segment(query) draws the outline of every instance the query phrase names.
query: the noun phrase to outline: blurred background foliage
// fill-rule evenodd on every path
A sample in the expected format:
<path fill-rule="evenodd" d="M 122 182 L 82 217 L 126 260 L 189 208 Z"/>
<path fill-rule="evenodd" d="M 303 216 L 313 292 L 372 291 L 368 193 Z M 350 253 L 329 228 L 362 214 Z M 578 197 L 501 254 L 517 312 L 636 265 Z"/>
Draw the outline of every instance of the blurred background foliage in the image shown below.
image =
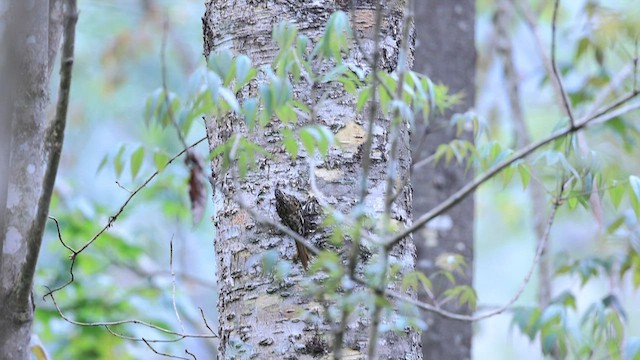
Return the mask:
<path fill-rule="evenodd" d="M 76 250 L 92 238 L 107 222 L 134 189 L 156 170 L 155 159 L 167 159 L 183 149 L 173 129 L 153 123 L 145 125 L 144 114 L 147 97 L 162 86 L 161 37 L 166 30 L 167 88 L 178 93 L 186 92 L 191 74 L 203 67 L 201 17 L 204 11 L 203 1 L 119 0 L 108 1 L 80 0 L 76 55 L 67 136 L 50 215 L 59 220 L 62 239 Z M 180 331 L 174 310 L 169 247 L 173 243 L 173 270 L 176 274 L 175 301 L 187 333 L 206 333 L 199 308 L 203 310 L 210 326 L 216 328 L 215 256 L 212 243 L 214 237 L 210 207 L 197 225 L 192 224 L 187 184 L 189 171 L 181 158 L 166 169 L 135 198 L 110 229 L 77 259 L 74 282 L 55 296 L 67 317 L 83 322 L 137 319 Z M 551 261 L 558 274 L 553 281 L 554 294 L 563 310 L 561 324 L 550 320 L 546 325 L 571 338 L 572 356 L 578 356 L 580 346 L 598 343 L 596 328 L 611 323 L 611 309 L 624 308 L 624 316 L 613 316 L 624 322 L 624 344 L 632 347 L 640 335 L 640 294 L 637 290 L 640 269 L 620 277 L 621 263 L 640 249 L 640 226 L 628 200 L 615 207 L 606 196 L 602 218 L 591 208 L 577 207 L 570 211 L 564 206 L 551 234 Z M 573 105 L 578 111 L 592 102 L 598 90 L 611 83 L 618 70 L 636 56 L 640 14 L 635 1 L 564 1 L 560 13 L 558 35 L 558 63 Z M 535 251 L 534 215 L 530 199 L 516 175 L 508 184 L 496 179 L 477 191 L 475 284 L 480 308 L 504 304 L 517 289 L 529 267 Z M 61 319 L 51 301 L 40 301 L 47 287 L 60 286 L 69 280 L 69 255 L 58 240 L 54 222 L 49 223 L 42 248 L 36 281 L 37 319 L 35 330 L 55 358 L 72 359 L 152 358 L 154 354 L 142 343 L 133 342 L 111 335 L 104 327 L 76 326 Z M 513 145 L 514 126 L 504 71 L 496 52 L 495 12 L 501 0 L 478 0 L 477 4 L 478 94 L 476 111 L 490 126 L 491 139 Z M 531 31 L 516 12 L 508 26 L 526 125 L 534 140 L 551 132 L 563 117 L 539 56 Z M 517 304 L 523 311 L 509 312 L 476 324 L 473 353 L 477 359 L 542 359 L 538 330 L 532 327 L 531 307 L 537 306 L 535 277 Z M 625 182 L 631 174 L 640 174 L 638 155 L 639 128 L 626 117 L 588 131 L 583 139 L 596 154 L 598 169 L 609 179 Z M 206 359 L 215 353 L 215 341 L 187 339 L 155 345 L 158 350 L 182 354 L 185 348 Z M 529 5 L 538 15 L 538 31 L 545 44 L 549 44 L 552 4 L 548 1 L 530 1 Z M 162 338 L 162 334 L 132 324 L 111 329 L 125 336 Z M 185 139 L 190 144 L 205 136 L 203 124 L 196 119 Z M 556 173 L 550 171 L 531 181 L 550 181 Z M 206 155 L 207 146 L 200 143 L 197 151 Z M 605 354 L 602 349 L 595 349 L 590 358 Z"/>

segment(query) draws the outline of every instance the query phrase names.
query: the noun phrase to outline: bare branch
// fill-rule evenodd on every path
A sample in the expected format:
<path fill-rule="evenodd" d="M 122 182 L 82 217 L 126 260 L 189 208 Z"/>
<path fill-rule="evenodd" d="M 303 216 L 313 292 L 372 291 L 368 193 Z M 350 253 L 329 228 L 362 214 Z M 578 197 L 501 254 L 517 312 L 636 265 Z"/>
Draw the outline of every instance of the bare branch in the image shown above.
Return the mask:
<path fill-rule="evenodd" d="M 393 247 L 410 234 L 416 231 L 434 218 L 440 215 L 461 201 L 478 187 L 489 180 L 516 161 L 521 159 L 529 155 L 540 148 L 556 140 L 580 130 L 591 124 L 606 122 L 619 115 L 640 108 L 640 102 L 621 108 L 621 106 L 637 96 L 640 93 L 636 91 L 625 96 L 595 114 L 586 117 L 580 120 L 573 126 L 557 131 L 542 139 L 526 146 L 515 152 L 509 157 L 498 164 L 463 187 L 430 211 L 424 214 L 414 221 L 413 225 L 403 230 L 386 240 L 384 246 L 389 247 Z"/>
<path fill-rule="evenodd" d="M 392 298 L 414 305 L 423 310 L 436 313 L 450 319 L 473 322 L 489 318 L 502 313 L 510 309 L 521 296 L 529 283 L 536 267 L 540 262 L 550 235 L 550 231 L 556 217 L 557 211 L 562 202 L 562 195 L 564 191 L 564 185 L 562 185 L 560 191 L 555 198 L 551 212 L 548 218 L 544 233 L 542 237 L 538 242 L 537 250 L 531 265 L 520 286 L 507 303 L 497 308 L 478 315 L 467 315 L 450 312 L 440 307 L 442 304 L 433 305 L 416 300 L 399 293 L 389 290 L 385 290 L 384 294 Z M 371 286 L 363 280 L 355 279 L 355 281 L 366 286 Z"/>
<path fill-rule="evenodd" d="M 560 91 L 560 95 L 564 105 L 565 111 L 570 121 L 570 126 L 573 127 L 575 126 L 575 121 L 572 108 L 562 82 L 561 76 L 559 74 L 557 69 L 556 52 L 557 23 L 557 17 L 560 0 L 555 0 L 553 13 L 552 24 L 552 31 L 551 54 L 551 62 L 554 78 Z"/>
<path fill-rule="evenodd" d="M 203 309 L 199 307 L 198 309 L 200 310 L 201 316 L 206 327 L 213 335 L 217 335 L 216 334 L 209 325 L 206 319 Z"/>
<path fill-rule="evenodd" d="M 216 334 L 211 335 L 205 334 L 195 334 L 179 333 L 153 324 L 140 320 L 126 320 L 102 322 L 84 322 L 76 321 L 67 317 L 62 311 L 57 303 L 57 302 L 52 291 L 50 291 L 48 295 L 52 300 L 55 308 L 61 318 L 70 323 L 75 325 L 89 327 L 107 327 L 128 324 L 135 324 L 144 326 L 169 335 L 179 336 L 179 339 L 167 340 L 158 340 L 155 342 L 172 342 L 181 340 L 185 338 L 219 338 Z M 143 341 L 141 338 L 129 338 L 132 340 Z"/>
<path fill-rule="evenodd" d="M 390 137 L 391 147 L 386 178 L 386 184 L 385 203 L 382 233 L 386 235 L 391 216 L 392 204 L 394 200 L 403 190 L 402 188 L 395 190 L 394 186 L 395 180 L 398 176 L 398 145 L 400 138 L 400 127 L 404 125 L 399 112 L 399 108 L 394 109 L 391 120 L 391 133 Z M 399 53 L 397 73 L 398 75 L 398 83 L 394 97 L 396 101 L 401 100 L 404 89 L 404 77 L 409 65 L 408 61 L 409 53 L 409 37 L 411 29 L 413 25 L 413 0 L 407 0 L 404 9 L 402 33 L 402 46 Z M 382 307 L 379 301 L 374 301 L 372 313 L 369 342 L 368 355 L 369 359 L 377 360 L 377 347 L 379 332 L 380 315 Z M 381 293 L 386 286 L 389 256 L 390 247 L 383 247 L 381 257 L 382 255 L 381 274 L 379 274 L 379 282 L 374 290 L 374 293 Z M 369 137 L 372 137 L 373 133 L 369 132 Z M 408 175 L 405 179 L 409 179 Z"/>
<path fill-rule="evenodd" d="M 175 314 L 180 326 L 183 333 L 185 332 L 184 325 L 181 319 L 177 308 L 176 301 L 176 277 L 173 266 L 173 235 L 170 241 L 170 269 L 172 284 L 172 303 Z"/>
<path fill-rule="evenodd" d="M 61 238 L 58 239 L 63 243 L 63 245 L 73 253 L 70 256 L 71 261 L 70 269 L 71 277 L 69 281 L 61 286 L 58 287 L 45 294 L 44 297 L 49 296 L 71 284 L 74 280 L 73 271 L 76 257 L 92 244 L 96 240 L 108 229 L 109 229 L 126 208 L 131 200 L 145 187 L 161 172 L 157 169 L 153 174 L 146 179 L 141 185 L 132 192 L 120 207 L 118 211 L 114 215 L 110 216 L 106 224 L 87 242 L 78 250 L 74 250 L 64 244 Z M 169 165 L 179 157 L 190 149 L 196 146 L 208 138 L 204 137 L 188 147 L 182 150 L 166 162 L 165 167 Z"/>
<path fill-rule="evenodd" d="M 166 63 L 166 52 L 167 34 L 169 30 L 169 18 L 166 13 L 164 17 L 163 28 L 163 32 L 161 44 L 161 69 L 162 87 L 163 89 L 165 106 L 167 107 L 167 112 L 169 116 L 171 124 L 175 127 L 178 138 L 184 149 L 188 147 L 184 138 L 181 130 L 173 112 L 171 101 L 169 97 L 169 93 L 167 84 Z"/>
<path fill-rule="evenodd" d="M 170 354 L 157 351 L 146 339 L 142 338 L 142 341 L 155 353 L 162 356 L 166 357 L 179 359 L 190 360 L 189 358 L 173 355 Z"/>
<path fill-rule="evenodd" d="M 363 146 L 362 171 L 359 187 L 359 191 L 358 204 L 355 206 L 360 206 L 364 204 L 367 192 L 369 175 L 371 166 L 371 153 L 373 141 L 373 130 L 378 111 L 377 92 L 378 85 L 380 83 L 377 73 L 380 61 L 380 40 L 382 20 L 382 0 L 376 0 L 375 19 L 373 31 L 374 46 L 373 51 L 373 57 L 370 63 L 371 69 L 373 76 L 367 126 L 367 136 Z M 334 359 L 339 360 L 342 354 L 342 346 L 349 316 L 349 312 L 347 308 L 343 307 L 339 326 L 334 335 L 333 351 Z M 350 277 L 354 278 L 360 247 L 361 238 L 359 232 L 353 236 L 348 260 L 348 273 Z M 352 0 L 351 5 L 351 14 L 353 19 L 355 19 L 355 11 L 356 1 Z M 352 290 L 348 289 L 345 294 L 345 298 L 351 295 Z M 357 42 L 357 33 L 354 37 Z"/>

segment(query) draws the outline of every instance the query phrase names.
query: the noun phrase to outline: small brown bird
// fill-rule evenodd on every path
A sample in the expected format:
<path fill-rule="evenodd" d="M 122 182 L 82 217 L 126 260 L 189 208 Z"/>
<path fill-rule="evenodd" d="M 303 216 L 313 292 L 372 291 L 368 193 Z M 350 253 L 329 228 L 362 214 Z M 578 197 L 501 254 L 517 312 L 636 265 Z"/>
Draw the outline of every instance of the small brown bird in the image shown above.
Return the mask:
<path fill-rule="evenodd" d="M 304 209 L 302 203 L 293 195 L 286 194 L 276 187 L 275 192 L 276 206 L 276 210 L 280 218 L 284 224 L 297 233 L 302 236 L 307 236 L 307 228 L 305 222 Z M 306 248 L 296 240 L 295 243 L 298 255 L 304 269 L 307 270 L 309 261 L 309 254 Z"/>

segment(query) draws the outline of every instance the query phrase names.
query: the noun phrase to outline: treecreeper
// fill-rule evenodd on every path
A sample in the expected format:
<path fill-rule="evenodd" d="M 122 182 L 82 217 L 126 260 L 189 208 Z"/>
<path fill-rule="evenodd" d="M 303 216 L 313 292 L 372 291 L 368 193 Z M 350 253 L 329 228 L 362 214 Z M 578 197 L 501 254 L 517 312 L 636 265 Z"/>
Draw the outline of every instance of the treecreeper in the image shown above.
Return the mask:
<path fill-rule="evenodd" d="M 303 203 L 296 197 L 292 195 L 284 193 L 277 185 L 275 190 L 276 208 L 277 213 L 283 223 L 292 230 L 304 237 L 311 233 L 315 224 L 313 220 L 317 217 L 318 210 L 318 206 L 317 202 L 314 198 L 310 199 Z M 299 259 L 304 269 L 307 271 L 310 257 L 309 253 L 305 246 L 296 240 L 295 243 Z"/>

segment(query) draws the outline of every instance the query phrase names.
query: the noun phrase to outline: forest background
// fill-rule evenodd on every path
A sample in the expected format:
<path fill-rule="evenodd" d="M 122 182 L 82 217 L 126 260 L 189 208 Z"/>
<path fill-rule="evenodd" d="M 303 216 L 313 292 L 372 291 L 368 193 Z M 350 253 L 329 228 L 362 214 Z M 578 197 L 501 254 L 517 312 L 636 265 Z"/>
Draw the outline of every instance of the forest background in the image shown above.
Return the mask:
<path fill-rule="evenodd" d="M 76 55 L 66 140 L 50 214 L 60 222 L 63 239 L 88 239 L 140 181 L 154 169 L 154 159 L 165 159 L 183 148 L 174 133 L 144 122 L 147 97 L 162 86 L 161 46 L 166 33 L 167 86 L 178 94 L 187 91 L 193 73 L 204 66 L 201 21 L 205 6 L 199 1 L 106 1 L 80 0 Z M 169 243 L 173 243 L 173 267 L 178 285 L 175 299 L 187 328 L 201 328 L 200 307 L 215 329 L 216 305 L 214 252 L 210 242 L 212 232 L 210 200 L 203 219 L 193 227 L 187 188 L 188 170 L 185 166 L 170 166 L 134 200 L 107 235 L 78 261 L 75 283 L 55 296 L 69 317 L 79 321 L 140 318 L 169 327 L 175 325 Z M 516 291 L 531 263 L 535 243 L 528 197 L 517 180 L 508 185 L 491 181 L 476 193 L 476 249 L 474 283 L 480 307 L 502 304 Z M 63 320 L 50 302 L 40 301 L 48 286 L 65 282 L 68 276 L 68 255 L 59 243 L 53 222 L 48 225 L 35 280 L 36 320 L 34 331 L 57 358 L 138 358 L 150 355 L 146 346 L 116 338 L 100 327 L 78 327 Z M 490 46 L 494 38 L 493 1 L 483 0 L 477 3 L 476 46 L 479 51 L 476 110 L 490 125 L 495 136 L 509 139 L 512 132 L 503 75 Z M 527 121 L 533 136 L 546 134 L 563 115 L 545 79 L 543 66 L 526 45 L 513 48 Z M 506 313 L 475 324 L 473 352 L 474 358 L 541 359 L 540 347 L 511 325 L 512 314 Z M 613 251 L 616 245 L 593 237 L 597 225 L 592 212 L 580 209 L 569 216 L 562 210 L 552 232 L 552 259 L 568 253 L 575 258 L 595 252 Z M 589 22 L 582 0 L 563 3 L 558 54 L 569 92 L 581 88 L 583 79 L 571 76 L 581 32 L 575 32 Z M 596 137 L 598 149 L 633 173 L 640 174 L 640 163 L 632 152 L 621 151 L 619 134 L 604 131 Z M 584 307 L 607 292 L 611 284 L 605 276 L 582 287 L 578 277 L 556 278 L 557 288 L 569 287 L 579 292 L 578 305 Z M 640 294 L 631 287 L 632 277 L 623 277 L 620 287 L 628 314 L 627 337 L 640 337 Z M 214 342 L 186 338 L 179 346 L 197 353 L 214 353 Z M 533 40 L 527 28 L 521 24 L 510 29 L 515 44 L 531 44 Z M 536 301 L 536 277 L 516 304 L 533 305 Z M 187 135 L 187 144 L 201 139 L 205 128 L 196 124 Z M 606 6 L 632 10 L 630 1 L 609 1 Z M 142 147 L 146 158 L 138 166 L 130 166 Z M 632 223 L 624 227 L 637 238 L 638 224 Z M 549 28 L 550 15 L 540 19 L 540 27 Z M 169 352 L 175 344 L 159 346 Z M 54 89 L 59 80 L 54 76 L 51 82 Z M 626 218 L 635 217 L 629 207 Z M 198 150 L 206 154 L 205 144 Z"/>

